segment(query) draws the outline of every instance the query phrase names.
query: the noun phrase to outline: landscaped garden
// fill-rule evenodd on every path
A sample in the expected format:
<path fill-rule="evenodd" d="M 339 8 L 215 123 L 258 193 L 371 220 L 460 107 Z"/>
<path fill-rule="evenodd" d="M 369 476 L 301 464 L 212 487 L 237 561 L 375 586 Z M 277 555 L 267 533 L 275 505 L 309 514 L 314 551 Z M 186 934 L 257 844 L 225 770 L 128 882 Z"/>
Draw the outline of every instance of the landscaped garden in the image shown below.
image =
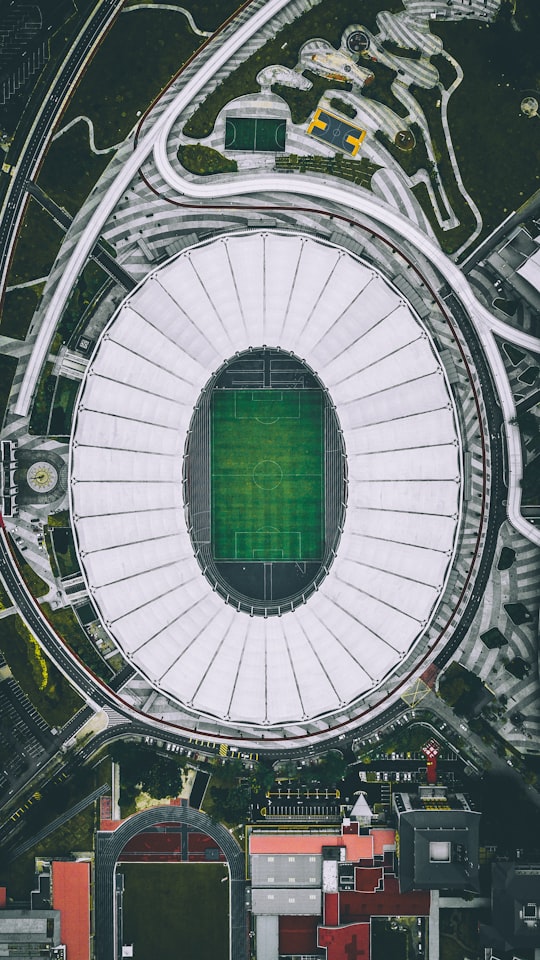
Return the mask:
<path fill-rule="evenodd" d="M 114 672 L 105 660 L 101 657 L 79 622 L 75 614 L 70 606 L 54 610 L 47 604 L 43 604 L 42 609 L 46 616 L 63 640 L 89 669 L 106 682 L 110 682 Z"/>
<path fill-rule="evenodd" d="M 340 44 L 342 33 L 347 26 L 358 21 L 359 12 L 358 3 L 353 0 L 344 0 L 338 5 L 332 0 L 323 0 L 319 4 L 280 30 L 274 39 L 268 41 L 257 51 L 245 61 L 210 94 L 184 126 L 184 134 L 197 140 L 208 136 L 211 132 L 218 114 L 227 103 L 241 95 L 260 91 L 256 81 L 257 74 L 264 66 L 279 63 L 292 68 L 296 65 L 300 48 L 306 41 L 315 37 L 323 37 L 336 47 Z M 279 92 L 294 109 L 293 122 L 295 117 L 302 117 L 302 122 L 317 103 L 323 90 L 333 88 L 344 89 L 347 85 L 317 77 L 315 88 L 306 92 L 288 87 L 279 86 Z M 376 29 L 375 14 L 383 9 L 397 12 L 403 9 L 400 0 L 363 0 L 361 13 L 362 20 L 369 28 Z"/>
<path fill-rule="evenodd" d="M 21 340 L 25 339 L 34 313 L 39 301 L 43 288 L 43 284 L 38 284 L 33 286 L 7 291 L 5 295 L 0 322 L 0 334 L 9 337 Z"/>
<path fill-rule="evenodd" d="M 3 618 L 0 639 L 0 649 L 15 678 L 43 718 L 51 726 L 61 727 L 82 707 L 83 702 L 64 677 L 46 655 L 18 615 L 13 615 Z"/>
<path fill-rule="evenodd" d="M 17 366 L 18 361 L 16 357 L 0 354 L 0 426 L 4 418 L 11 389 Z"/>
<path fill-rule="evenodd" d="M 47 276 L 52 266 L 60 247 L 63 236 L 63 232 L 48 213 L 42 209 L 35 199 L 30 198 L 26 209 L 22 226 L 19 233 L 8 274 L 7 286 L 14 285 Z"/>
<path fill-rule="evenodd" d="M 178 152 L 178 159 L 185 169 L 194 174 L 203 176 L 237 171 L 237 164 L 235 160 L 229 159 L 216 150 L 200 144 L 187 144 L 185 145 L 180 145 Z"/>
<path fill-rule="evenodd" d="M 39 598 L 43 596 L 48 592 L 49 588 L 48 584 L 39 576 L 25 559 L 13 542 L 11 548 L 23 577 L 30 591 L 34 597 Z"/>
<path fill-rule="evenodd" d="M 40 171 L 38 181 L 40 187 L 58 204 L 74 215 L 82 205 L 97 180 L 110 161 L 113 154 L 96 155 L 90 150 L 88 126 L 83 122 L 79 122 L 50 144 Z M 98 139 L 97 147 L 103 146 Z M 103 147 L 110 144 L 104 142 Z"/>
<path fill-rule="evenodd" d="M 472 20 L 431 23 L 431 31 L 442 38 L 446 50 L 458 60 L 464 72 L 464 79 L 450 99 L 448 114 L 450 129 L 460 169 L 466 187 L 479 207 L 484 221 L 484 234 L 489 233 L 510 211 L 518 208 L 540 185 L 540 125 L 536 119 L 529 119 L 519 112 L 524 89 L 535 85 L 538 68 L 537 38 L 540 30 L 540 5 L 534 0 L 520 0 L 517 9 L 517 22 L 519 29 L 515 30 L 506 14 L 496 23 L 488 26 Z"/>
<path fill-rule="evenodd" d="M 203 39 L 193 34 L 184 16 L 173 11 L 142 9 L 120 15 L 113 27 L 98 49 L 76 90 L 62 123 L 64 125 L 79 115 L 88 115 L 94 124 L 97 147 L 105 147 L 122 141 L 137 121 L 138 113 L 145 110 L 176 72 L 201 43 Z"/>

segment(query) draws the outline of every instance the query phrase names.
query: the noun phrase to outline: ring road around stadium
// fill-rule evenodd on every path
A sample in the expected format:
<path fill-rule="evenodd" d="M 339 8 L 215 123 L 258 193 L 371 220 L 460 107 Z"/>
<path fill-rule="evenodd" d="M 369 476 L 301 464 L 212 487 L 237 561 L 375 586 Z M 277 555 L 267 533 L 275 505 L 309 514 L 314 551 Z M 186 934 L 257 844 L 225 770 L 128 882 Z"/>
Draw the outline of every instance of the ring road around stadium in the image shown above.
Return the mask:
<path fill-rule="evenodd" d="M 77 547 L 88 590 L 114 643 L 136 670 L 134 684 L 122 688 L 122 707 L 153 722 L 219 739 L 246 740 L 273 747 L 323 741 L 381 714 L 459 633 L 478 600 L 482 558 L 495 548 L 489 501 L 491 474 L 489 377 L 476 365 L 484 361 L 471 326 L 488 349 L 494 320 L 475 298 L 464 276 L 425 233 L 371 193 L 308 175 L 240 172 L 230 177 L 191 178 L 175 165 L 169 143 L 176 120 L 228 60 L 288 0 L 270 0 L 210 44 L 194 70 L 181 77 L 107 171 L 69 233 L 45 289 L 36 341 L 20 386 L 14 413 L 26 416 L 36 381 L 69 293 L 105 225 L 120 224 L 130 185 L 144 183 L 148 198 L 190 209 L 190 227 L 209 210 L 234 211 L 235 222 L 252 228 L 255 215 L 262 229 L 235 230 L 215 224 L 206 243 L 195 242 L 150 272 L 119 306 L 98 342 L 79 394 L 70 449 L 70 503 Z M 512 469 L 520 460 L 518 431 L 506 423 Z M 519 527 L 519 494 L 515 482 L 507 495 L 513 521 Z M 502 379 L 501 401 L 509 408 Z"/>
<path fill-rule="evenodd" d="M 443 592 L 452 562 L 460 518 L 461 482 L 459 431 L 448 382 L 429 333 L 408 302 L 378 270 L 332 244 L 300 234 L 248 233 L 225 236 L 190 248 L 152 272 L 122 304 L 101 337 L 80 393 L 72 444 L 71 506 L 80 558 L 91 595 L 106 626 L 125 656 L 154 686 L 195 713 L 249 727 L 283 727 L 337 714 L 382 682 L 421 639 Z"/>

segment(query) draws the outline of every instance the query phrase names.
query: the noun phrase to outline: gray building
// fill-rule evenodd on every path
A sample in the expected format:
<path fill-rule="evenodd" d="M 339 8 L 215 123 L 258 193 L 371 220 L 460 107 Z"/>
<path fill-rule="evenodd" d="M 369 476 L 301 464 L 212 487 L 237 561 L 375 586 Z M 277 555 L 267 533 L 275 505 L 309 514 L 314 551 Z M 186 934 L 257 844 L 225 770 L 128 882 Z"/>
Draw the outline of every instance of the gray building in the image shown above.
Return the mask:
<path fill-rule="evenodd" d="M 466 890 L 477 891 L 479 887 L 479 829 L 480 813 L 462 809 L 414 809 L 401 812 L 398 820 L 399 840 L 399 880 L 401 893 L 416 890 Z"/>
<path fill-rule="evenodd" d="M 20 960 L 31 960 L 35 958 L 47 956 L 51 960 L 65 960 L 65 947 L 61 946 L 60 912 L 56 910 L 5 909 L 0 911 L 0 957 L 13 958 Z"/>
<path fill-rule="evenodd" d="M 253 888 L 267 887 L 272 888 L 279 888 L 294 887 L 299 888 L 320 887 L 322 880 L 322 857 L 318 855 L 274 855 L 258 854 L 251 857 L 251 876 Z"/>
<path fill-rule="evenodd" d="M 481 926 L 481 939 L 483 944 L 489 947 L 498 954 L 504 954 L 508 952 L 535 951 L 540 948 L 540 864 L 526 864 L 511 862 L 494 862 L 492 866 L 492 913 L 491 926 Z"/>

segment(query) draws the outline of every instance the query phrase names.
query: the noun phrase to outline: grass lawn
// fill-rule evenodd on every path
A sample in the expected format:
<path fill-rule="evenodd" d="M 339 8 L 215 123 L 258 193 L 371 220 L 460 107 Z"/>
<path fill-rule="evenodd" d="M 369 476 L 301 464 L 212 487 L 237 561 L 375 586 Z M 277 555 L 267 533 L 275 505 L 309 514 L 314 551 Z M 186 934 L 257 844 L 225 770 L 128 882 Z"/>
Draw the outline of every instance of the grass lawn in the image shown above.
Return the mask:
<path fill-rule="evenodd" d="M 56 378 L 55 390 L 51 406 L 51 412 L 47 432 L 49 435 L 69 437 L 75 403 L 80 385 L 80 381 L 62 376 Z"/>
<path fill-rule="evenodd" d="M 8 400 L 16 370 L 18 361 L 16 357 L 0 354 L 0 426 L 3 422 L 6 411 Z"/>
<path fill-rule="evenodd" d="M 446 910 L 440 911 L 440 960 L 465 960 L 465 958 L 477 956 L 479 948 L 478 926 L 479 916 L 478 911 L 469 909 Z"/>
<path fill-rule="evenodd" d="M 178 159 L 185 169 L 194 174 L 201 175 L 210 175 L 238 171 L 237 162 L 226 157 L 218 151 L 201 144 L 187 144 L 185 145 L 180 145 L 178 152 Z"/>
<path fill-rule="evenodd" d="M 212 397 L 212 539 L 215 559 L 254 560 L 320 560 L 323 548 L 324 448 L 322 393 L 318 390 L 291 391 L 267 390 L 217 390 Z"/>
<path fill-rule="evenodd" d="M 9 595 L 1 582 L 0 583 L 0 609 L 6 609 L 13 606 L 13 602 L 9 596 Z"/>
<path fill-rule="evenodd" d="M 42 283 L 31 287 L 6 292 L 0 322 L 0 334 L 20 340 L 25 340 L 32 318 L 40 298 L 43 288 Z"/>
<path fill-rule="evenodd" d="M 303 74 L 312 82 L 312 87 L 308 90 L 302 90 L 297 88 L 276 84 L 273 90 L 287 102 L 290 108 L 292 122 L 299 125 L 305 123 L 316 108 L 322 95 L 328 90 L 334 89 L 338 92 L 352 90 L 351 85 L 343 82 L 330 80 L 313 73 L 306 69 Z"/>
<path fill-rule="evenodd" d="M 36 856 L 51 857 L 69 857 L 72 851 L 84 852 L 93 850 L 94 829 L 97 824 L 94 807 L 90 806 L 69 821 L 11 864 L 0 868 L 0 883 L 7 886 L 8 899 L 17 900 L 28 900 L 30 891 L 35 888 L 35 879 L 34 860 Z"/>
<path fill-rule="evenodd" d="M 184 960 L 229 960 L 229 884 L 221 881 L 229 874 L 224 863 L 156 864 L 132 864 L 118 865 L 125 878 L 124 905 L 124 942 L 133 943 L 136 960 L 154 960 L 158 957 L 180 957 Z"/>
<path fill-rule="evenodd" d="M 75 286 L 60 320 L 57 330 L 63 342 L 69 344 L 72 337 L 78 334 L 82 326 L 81 322 L 84 316 L 88 316 L 87 310 L 93 310 L 101 296 L 102 291 L 107 288 L 111 282 L 106 272 L 94 261 L 88 261 Z"/>
<path fill-rule="evenodd" d="M 94 122 L 97 147 L 107 146 L 122 141 L 137 121 L 137 111 L 144 111 L 191 54 L 198 48 L 203 39 L 192 34 L 184 17 L 172 11 L 139 10 L 129 13 L 121 14 L 97 51 L 77 88 L 63 120 L 64 124 L 80 114 L 88 115 Z M 92 186 L 88 177 L 88 187 Z"/>
<path fill-rule="evenodd" d="M 34 198 L 30 198 L 16 244 L 7 279 L 8 286 L 42 277 L 48 275 L 61 245 L 64 233 L 48 213 L 44 211 Z"/>
<path fill-rule="evenodd" d="M 63 510 L 53 514 L 50 514 L 47 519 L 47 525 L 50 527 L 65 527 L 70 525 L 70 517 L 69 510 Z"/>
<path fill-rule="evenodd" d="M 17 561 L 18 566 L 29 589 L 33 596 L 38 598 L 43 596 L 49 591 L 49 585 L 39 576 L 25 559 L 22 554 L 12 541 L 11 547 Z"/>
<path fill-rule="evenodd" d="M 113 154 L 97 155 L 91 152 L 89 144 L 89 130 L 85 123 L 81 122 L 69 130 L 49 146 L 38 177 L 39 186 L 61 206 L 65 207 L 71 214 L 75 214 L 81 206 L 101 174 L 112 158 Z M 96 135 L 98 149 L 109 144 L 100 142 Z"/>
<path fill-rule="evenodd" d="M 38 383 L 31 411 L 29 425 L 29 432 L 38 435 L 46 435 L 48 426 L 50 406 L 54 390 L 55 382 L 56 378 L 52 376 L 53 363 L 48 360 L 45 364 Z"/>
<path fill-rule="evenodd" d="M 201 30 L 214 31 L 223 22 L 237 10 L 240 5 L 240 0 L 172 0 L 172 5 L 183 7 L 191 12 L 194 18 L 196 26 Z M 138 4 L 141 0 L 127 0 L 126 6 L 132 6 Z M 159 0 L 150 0 L 151 3 L 155 2 L 159 2 Z M 171 5 L 171 0 L 167 2 Z"/>
<path fill-rule="evenodd" d="M 0 648 L 14 676 L 45 721 L 52 726 L 61 727 L 83 706 L 83 702 L 67 681 L 45 654 L 31 635 L 19 615 L 12 615 L 3 619 L 0 637 Z"/>
<path fill-rule="evenodd" d="M 49 604 L 45 603 L 42 607 L 43 611 L 58 633 L 66 643 L 94 673 L 107 682 L 111 680 L 113 672 L 107 664 L 99 655 L 91 641 L 87 636 L 71 607 L 67 607 L 56 610 L 52 610 Z"/>
<path fill-rule="evenodd" d="M 540 124 L 522 115 L 519 109 L 524 89 L 534 86 L 536 55 L 529 62 L 528 49 L 540 29 L 540 8 L 536 0 L 520 0 L 518 11 L 519 32 L 513 29 L 510 23 L 487 27 L 475 21 L 430 24 L 432 31 L 442 38 L 446 50 L 457 59 L 464 71 L 464 80 L 450 99 L 448 114 L 451 133 L 458 161 L 465 185 L 481 210 L 484 222 L 484 233 L 488 233 L 512 210 L 518 208 L 540 185 Z"/>
<path fill-rule="evenodd" d="M 184 127 L 185 134 L 196 139 L 208 136 L 212 130 L 218 113 L 231 100 L 242 95 L 260 91 L 255 79 L 257 74 L 264 66 L 279 63 L 292 68 L 296 65 L 299 49 L 306 41 L 315 37 L 323 37 L 336 47 L 340 45 L 341 35 L 347 26 L 358 21 L 359 13 L 357 0 L 344 0 L 338 5 L 332 0 L 323 0 L 318 5 L 284 28 L 243 63 L 212 92 L 200 106 Z M 376 29 L 375 14 L 383 9 L 397 12 L 404 9 L 400 0 L 363 0 L 361 12 L 362 21 L 368 28 Z M 301 122 L 294 117 L 309 114 L 313 100 L 313 91 L 304 92 L 280 86 L 279 92 L 291 106 L 294 102 L 293 121 Z M 318 78 L 327 89 L 333 86 L 332 82 Z M 343 84 L 335 84 L 336 87 L 343 89 Z"/>
<path fill-rule="evenodd" d="M 60 577 L 69 576 L 80 571 L 79 565 L 76 554 L 74 541 L 72 532 L 70 527 L 61 527 L 55 526 L 51 532 L 58 569 Z"/>

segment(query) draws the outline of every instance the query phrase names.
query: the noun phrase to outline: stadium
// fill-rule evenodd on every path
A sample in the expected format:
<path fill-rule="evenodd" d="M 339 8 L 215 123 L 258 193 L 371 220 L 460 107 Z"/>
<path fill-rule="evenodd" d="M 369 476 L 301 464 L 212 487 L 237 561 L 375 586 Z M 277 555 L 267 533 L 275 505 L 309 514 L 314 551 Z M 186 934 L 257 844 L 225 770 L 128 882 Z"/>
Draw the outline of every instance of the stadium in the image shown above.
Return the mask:
<path fill-rule="evenodd" d="M 333 241 L 295 230 L 243 230 L 196 243 L 155 268 L 119 306 L 99 340 L 79 394 L 70 450 L 70 507 L 80 561 L 90 595 L 115 645 L 152 687 L 213 732 L 261 738 L 336 726 L 429 649 L 428 633 L 445 593 L 461 532 L 463 499 L 461 431 L 448 376 L 429 328 L 400 290 L 375 266 Z"/>

